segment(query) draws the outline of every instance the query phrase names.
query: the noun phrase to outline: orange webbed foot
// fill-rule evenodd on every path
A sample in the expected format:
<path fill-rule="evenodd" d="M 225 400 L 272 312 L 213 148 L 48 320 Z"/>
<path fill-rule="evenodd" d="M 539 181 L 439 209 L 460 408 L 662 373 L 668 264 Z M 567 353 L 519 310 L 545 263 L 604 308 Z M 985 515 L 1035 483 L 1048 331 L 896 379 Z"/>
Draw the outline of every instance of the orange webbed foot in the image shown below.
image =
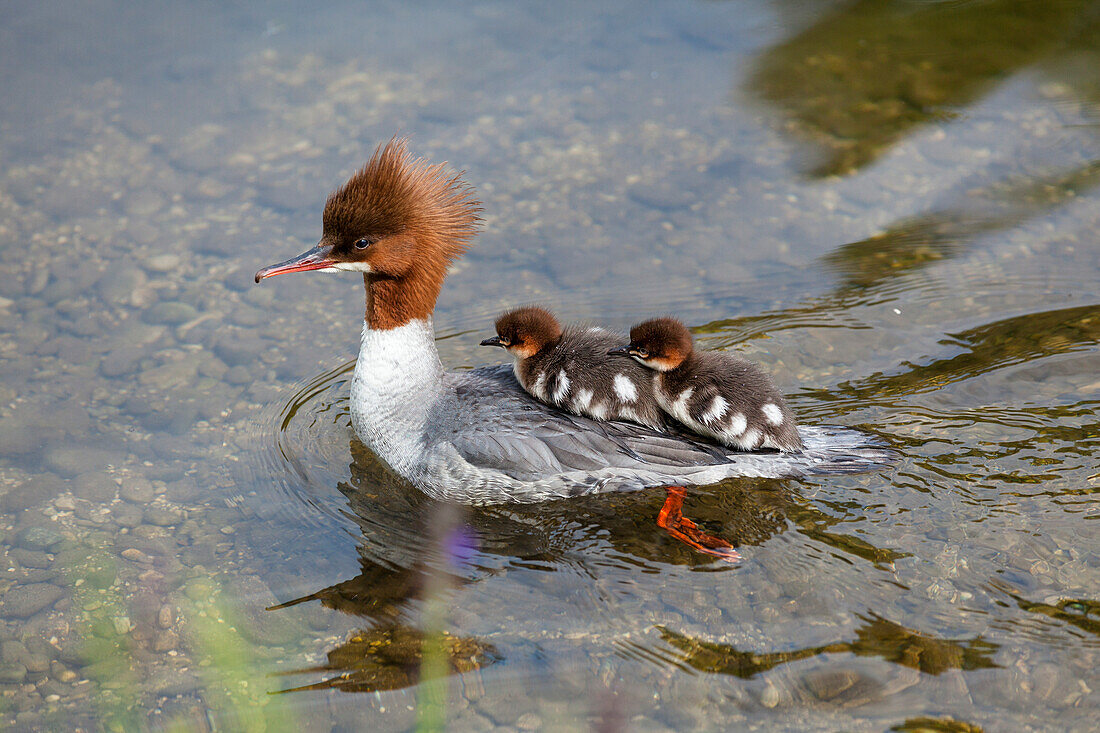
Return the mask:
<path fill-rule="evenodd" d="M 686 490 L 682 487 L 667 487 L 668 495 L 657 519 L 658 526 L 667 531 L 670 535 L 701 552 L 718 558 L 726 562 L 733 563 L 740 561 L 741 556 L 728 541 L 709 534 L 700 529 L 697 524 L 682 514 L 683 501 L 686 496 Z"/>

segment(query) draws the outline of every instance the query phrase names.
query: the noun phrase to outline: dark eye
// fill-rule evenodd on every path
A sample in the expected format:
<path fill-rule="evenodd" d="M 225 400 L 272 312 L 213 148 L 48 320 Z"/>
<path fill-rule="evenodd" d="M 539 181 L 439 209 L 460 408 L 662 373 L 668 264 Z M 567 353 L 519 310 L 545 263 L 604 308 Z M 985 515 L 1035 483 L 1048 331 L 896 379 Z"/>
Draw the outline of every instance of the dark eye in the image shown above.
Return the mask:
<path fill-rule="evenodd" d="M 363 250 L 369 247 L 372 243 L 371 239 L 365 238 L 361 238 L 355 242 L 354 247 L 359 250 Z"/>

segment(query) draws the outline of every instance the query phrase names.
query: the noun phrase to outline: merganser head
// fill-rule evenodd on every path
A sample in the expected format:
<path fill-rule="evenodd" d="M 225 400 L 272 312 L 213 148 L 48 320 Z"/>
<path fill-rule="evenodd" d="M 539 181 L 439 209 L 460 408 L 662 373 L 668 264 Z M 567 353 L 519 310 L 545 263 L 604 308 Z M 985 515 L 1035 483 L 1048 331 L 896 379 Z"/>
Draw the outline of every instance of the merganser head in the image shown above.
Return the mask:
<path fill-rule="evenodd" d="M 505 313 L 499 317 L 495 323 L 497 336 L 482 341 L 481 346 L 500 346 L 515 358 L 522 359 L 530 358 L 546 346 L 558 342 L 562 335 L 562 328 L 554 315 L 544 308 L 533 306 L 526 306 Z"/>
<path fill-rule="evenodd" d="M 643 322 L 631 328 L 629 344 L 609 351 L 609 355 L 629 356 L 648 368 L 663 372 L 676 369 L 690 356 L 693 350 L 692 336 L 686 327 L 677 319 L 669 317 L 663 317 Z"/>
<path fill-rule="evenodd" d="M 292 259 L 259 270 L 255 276 L 256 282 L 278 274 L 316 270 L 324 272 L 354 271 L 363 273 L 368 292 L 367 321 L 372 328 L 392 328 L 417 318 L 430 317 L 449 266 L 466 251 L 479 223 L 480 205 L 460 174 L 448 175 L 443 164 L 431 165 L 408 154 L 404 138 L 396 138 L 379 147 L 366 165 L 329 196 L 324 209 L 322 236 L 317 246 Z"/>

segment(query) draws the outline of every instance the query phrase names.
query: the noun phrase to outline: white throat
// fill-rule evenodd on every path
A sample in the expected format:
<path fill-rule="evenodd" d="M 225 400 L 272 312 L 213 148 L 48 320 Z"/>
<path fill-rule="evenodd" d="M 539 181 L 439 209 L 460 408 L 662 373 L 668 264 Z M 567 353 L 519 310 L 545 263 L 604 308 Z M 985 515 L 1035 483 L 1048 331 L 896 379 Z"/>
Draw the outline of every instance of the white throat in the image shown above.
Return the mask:
<path fill-rule="evenodd" d="M 376 330 L 364 323 L 361 345 L 351 386 L 350 409 L 354 429 L 360 440 L 401 475 L 411 479 L 419 462 L 423 457 L 423 441 L 430 411 L 443 389 L 443 368 L 436 349 L 431 319 L 415 320 L 393 329 Z"/>

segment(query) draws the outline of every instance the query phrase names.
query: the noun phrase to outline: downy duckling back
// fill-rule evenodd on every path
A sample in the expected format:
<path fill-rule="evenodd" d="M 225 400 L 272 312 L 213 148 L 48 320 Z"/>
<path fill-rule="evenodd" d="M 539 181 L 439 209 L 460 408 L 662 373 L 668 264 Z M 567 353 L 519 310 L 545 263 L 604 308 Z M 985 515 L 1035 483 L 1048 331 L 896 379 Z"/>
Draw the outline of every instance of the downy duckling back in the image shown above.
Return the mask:
<path fill-rule="evenodd" d="M 528 393 L 543 402 L 571 413 L 602 420 L 625 420 L 656 428 L 664 427 L 664 417 L 653 391 L 653 379 L 648 370 L 632 361 L 614 359 L 608 356 L 609 349 L 622 342 L 624 336 L 596 327 L 570 326 L 563 329 L 552 313 L 540 307 L 530 306 L 508 311 L 496 320 L 497 336 L 482 341 L 481 345 L 501 346 L 514 358 L 514 371 L 518 381 Z"/>
<path fill-rule="evenodd" d="M 794 415 L 767 374 L 755 364 L 728 353 L 695 350 L 690 332 L 681 322 L 672 318 L 658 318 L 636 325 L 631 329 L 630 343 L 608 353 L 631 356 L 635 361 L 654 371 L 654 391 L 657 401 L 665 412 L 696 433 L 710 437 L 725 445 L 744 450 L 771 448 L 786 452 L 801 450 L 802 444 Z"/>

